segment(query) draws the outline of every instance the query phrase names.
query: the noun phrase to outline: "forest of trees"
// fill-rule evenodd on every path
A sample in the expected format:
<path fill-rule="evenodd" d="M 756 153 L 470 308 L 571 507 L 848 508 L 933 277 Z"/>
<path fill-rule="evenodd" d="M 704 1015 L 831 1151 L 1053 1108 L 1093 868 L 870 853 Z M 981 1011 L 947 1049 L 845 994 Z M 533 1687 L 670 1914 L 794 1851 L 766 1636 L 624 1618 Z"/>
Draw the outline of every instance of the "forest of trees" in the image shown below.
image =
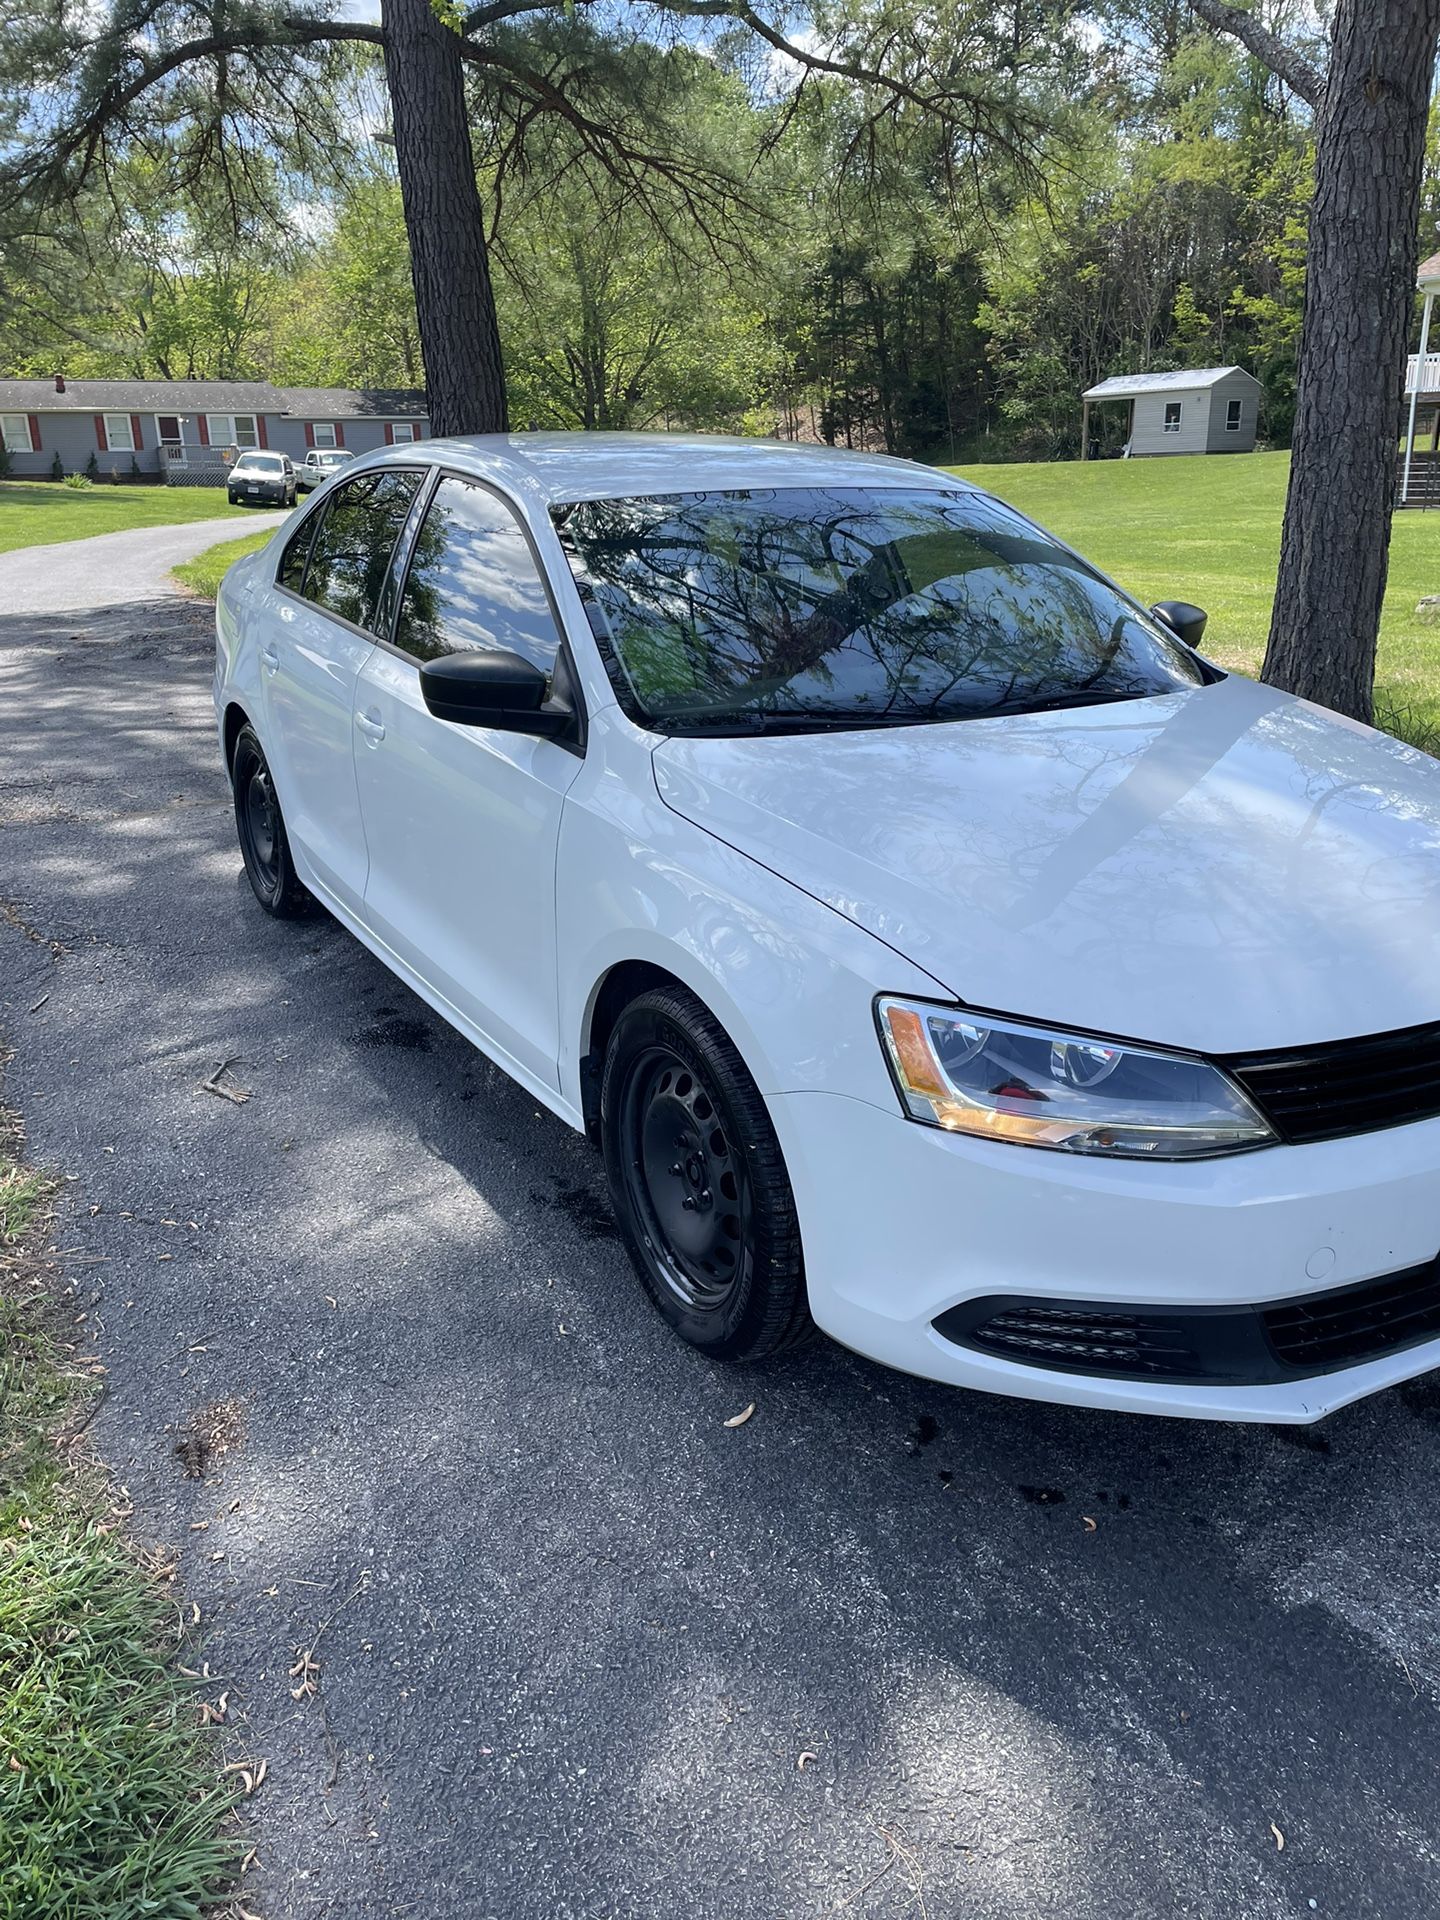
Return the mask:
<path fill-rule="evenodd" d="M 1207 32 L 1184 0 L 1128 0 L 1080 9 L 1061 0 L 1008 0 L 984 13 L 991 82 L 1034 116 L 1033 140 L 966 149 L 924 123 L 863 111 L 846 79 L 808 71 L 798 89 L 785 55 L 705 17 L 659 35 L 592 6 L 509 21 L 503 29 L 532 69 L 582 71 L 590 91 L 611 84 L 606 125 L 659 128 L 673 167 L 632 170 L 588 135 L 586 115 L 555 113 L 530 126 L 472 75 L 469 114 L 489 233 L 511 417 L 517 425 L 615 427 L 677 424 L 806 435 L 922 456 L 969 459 L 1066 457 L 1078 451 L 1080 389 L 1111 372 L 1239 362 L 1263 381 L 1262 437 L 1284 446 L 1291 428 L 1313 162 L 1313 114 L 1235 41 Z M 374 49 L 341 43 L 325 53 L 326 123 L 307 128 L 303 114 L 219 155 L 198 151 L 203 134 L 132 141 L 61 216 L 0 224 L 0 373 L 272 379 L 286 384 L 421 385 L 424 379 L 388 108 Z M 1277 28 L 1303 37 L 1315 11 L 1296 0 L 1273 0 L 1258 10 Z M 1433 239 L 1440 194 L 1430 165 L 1421 232 Z"/>

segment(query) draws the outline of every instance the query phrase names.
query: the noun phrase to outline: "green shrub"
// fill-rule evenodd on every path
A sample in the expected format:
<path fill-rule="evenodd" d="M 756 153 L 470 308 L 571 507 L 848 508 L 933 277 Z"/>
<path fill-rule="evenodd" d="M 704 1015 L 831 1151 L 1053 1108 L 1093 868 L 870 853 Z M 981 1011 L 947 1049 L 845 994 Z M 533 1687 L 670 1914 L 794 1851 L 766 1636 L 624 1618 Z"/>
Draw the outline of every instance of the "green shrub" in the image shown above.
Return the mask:
<path fill-rule="evenodd" d="M 9 449 L 0 440 L 0 479 L 8 477 L 12 469 L 13 457 Z"/>
<path fill-rule="evenodd" d="M 98 455 L 95 450 L 91 450 L 87 461 L 85 471 L 86 475 L 92 480 L 98 477 L 99 471 Z"/>
<path fill-rule="evenodd" d="M 59 481 L 64 480 L 65 472 L 58 449 L 53 455 L 50 472 L 52 480 Z"/>
<path fill-rule="evenodd" d="M 66 488 L 76 491 L 82 491 L 91 490 L 94 481 L 86 474 L 72 473 L 63 476 L 62 483 Z"/>

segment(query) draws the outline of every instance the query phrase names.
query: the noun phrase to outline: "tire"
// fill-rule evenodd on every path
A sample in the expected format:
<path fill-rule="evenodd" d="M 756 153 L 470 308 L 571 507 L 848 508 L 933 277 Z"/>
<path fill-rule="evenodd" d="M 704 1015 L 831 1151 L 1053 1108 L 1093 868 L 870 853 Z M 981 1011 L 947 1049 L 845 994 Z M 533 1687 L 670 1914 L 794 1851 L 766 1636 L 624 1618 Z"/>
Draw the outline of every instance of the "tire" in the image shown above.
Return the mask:
<path fill-rule="evenodd" d="M 228 492 L 228 503 L 233 506 L 239 504 L 238 498 L 234 492 Z"/>
<path fill-rule="evenodd" d="M 624 1009 L 609 1039 L 601 1090 L 601 1136 L 612 1201 L 624 1242 L 650 1299 L 677 1334 L 713 1359 L 736 1362 L 756 1361 L 797 1343 L 811 1331 L 798 1220 L 780 1146 L 761 1094 L 725 1031 L 698 999 L 679 987 L 648 991 Z"/>
<path fill-rule="evenodd" d="M 247 877 L 260 905 L 275 918 L 298 918 L 312 907 L 312 897 L 295 873 L 283 818 L 270 771 L 256 733 L 247 722 L 238 734 L 232 759 L 232 783 L 236 826 Z"/>

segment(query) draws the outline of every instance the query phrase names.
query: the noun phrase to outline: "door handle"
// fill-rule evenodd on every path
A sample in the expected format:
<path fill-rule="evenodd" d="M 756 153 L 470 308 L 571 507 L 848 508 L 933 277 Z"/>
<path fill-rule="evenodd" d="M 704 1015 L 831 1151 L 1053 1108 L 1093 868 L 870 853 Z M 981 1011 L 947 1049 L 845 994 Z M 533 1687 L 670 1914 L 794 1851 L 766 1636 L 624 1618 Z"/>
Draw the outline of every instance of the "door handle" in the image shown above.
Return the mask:
<path fill-rule="evenodd" d="M 277 671 L 279 664 L 279 656 L 277 650 L 272 646 L 266 646 L 261 648 L 261 661 L 272 676 Z"/>
<path fill-rule="evenodd" d="M 376 714 L 356 711 L 356 724 L 369 740 L 377 743 L 385 738 L 385 726 Z"/>

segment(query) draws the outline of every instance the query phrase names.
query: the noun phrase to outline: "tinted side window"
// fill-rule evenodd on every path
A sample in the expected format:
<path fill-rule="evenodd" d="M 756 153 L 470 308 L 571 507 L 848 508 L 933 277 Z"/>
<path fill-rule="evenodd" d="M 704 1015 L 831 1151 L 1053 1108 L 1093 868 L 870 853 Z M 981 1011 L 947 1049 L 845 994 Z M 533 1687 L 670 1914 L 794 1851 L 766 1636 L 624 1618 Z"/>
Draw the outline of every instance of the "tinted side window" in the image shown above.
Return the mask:
<path fill-rule="evenodd" d="M 507 507 L 484 488 L 447 476 L 437 488 L 417 537 L 394 637 L 396 645 L 422 661 L 473 648 L 513 651 L 550 673 L 560 642 L 540 572 L 521 527 Z"/>
<path fill-rule="evenodd" d="M 278 576 L 278 583 L 297 595 L 301 592 L 305 569 L 320 514 L 311 512 L 303 521 L 285 547 Z"/>
<path fill-rule="evenodd" d="M 328 502 L 313 542 L 303 590 L 305 598 L 362 628 L 375 631 L 375 615 L 394 547 L 421 479 L 419 471 L 388 469 L 361 475 L 337 489 Z"/>

